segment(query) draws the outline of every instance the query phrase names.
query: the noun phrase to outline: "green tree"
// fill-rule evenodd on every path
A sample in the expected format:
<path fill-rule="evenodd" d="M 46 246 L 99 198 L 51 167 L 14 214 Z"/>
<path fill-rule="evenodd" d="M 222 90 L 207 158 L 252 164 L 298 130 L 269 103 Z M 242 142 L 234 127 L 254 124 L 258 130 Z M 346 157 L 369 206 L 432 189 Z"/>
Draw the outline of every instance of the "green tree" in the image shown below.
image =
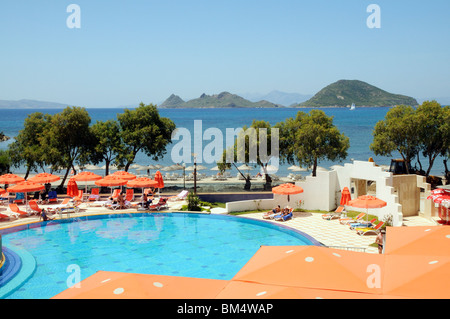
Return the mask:
<path fill-rule="evenodd" d="M 94 165 L 104 161 L 106 166 L 105 175 L 109 175 L 109 167 L 111 163 L 121 164 L 116 161 L 120 155 L 124 153 L 124 148 L 121 139 L 119 122 L 113 120 L 109 120 L 105 121 L 98 121 L 93 125 L 91 127 L 91 131 L 94 139 L 93 148 L 90 153 L 89 158 Z"/>
<path fill-rule="evenodd" d="M 10 171 L 11 161 L 8 150 L 0 150 L 0 175 L 7 173 Z"/>
<path fill-rule="evenodd" d="M 91 119 L 85 108 L 79 107 L 66 107 L 63 111 L 52 116 L 41 141 L 41 145 L 45 152 L 45 161 L 55 167 L 61 167 L 67 169 L 59 187 L 63 186 L 70 170 L 74 168 L 75 163 L 81 163 L 83 158 L 82 155 L 90 148 L 93 141 L 89 127 Z"/>
<path fill-rule="evenodd" d="M 289 118 L 284 122 L 278 123 L 274 126 L 280 129 L 280 157 L 282 161 L 292 164 L 298 164 L 305 167 L 312 167 L 312 175 L 316 176 L 317 165 L 321 160 L 339 161 L 346 158 L 348 149 L 350 147 L 349 138 L 342 134 L 333 123 L 333 117 L 329 117 L 322 110 L 311 110 L 308 114 L 301 111 L 298 112 L 296 118 Z"/>
<path fill-rule="evenodd" d="M 11 164 L 16 167 L 22 165 L 26 165 L 26 169 L 25 180 L 32 170 L 37 171 L 39 168 L 45 171 L 44 167 L 45 165 L 45 150 L 42 146 L 41 140 L 48 127 L 51 116 L 47 114 L 37 112 L 28 115 L 24 122 L 24 127 L 15 138 L 15 141 L 9 145 L 9 152 L 11 160 Z"/>
<path fill-rule="evenodd" d="M 420 147 L 420 140 L 417 128 L 415 111 L 413 107 L 404 105 L 398 105 L 388 111 L 384 119 L 376 123 L 373 133 L 374 138 L 370 148 L 374 153 L 375 155 L 388 156 L 392 156 L 392 152 L 397 151 L 399 152 L 402 158 L 406 163 L 407 173 L 410 173 L 409 169 L 412 159 L 418 154 Z"/>
<path fill-rule="evenodd" d="M 222 171 L 231 167 L 231 162 L 239 170 L 236 166 L 235 162 L 250 164 L 255 164 L 261 167 L 261 168 L 265 174 L 266 182 L 263 188 L 267 190 L 271 188 L 271 178 L 267 170 L 269 164 L 271 159 L 279 157 L 279 150 L 278 145 L 272 145 L 272 140 L 275 139 L 278 143 L 278 136 L 273 133 L 273 129 L 268 121 L 262 121 L 255 120 L 254 119 L 250 127 L 244 126 L 243 128 L 238 134 L 235 140 L 233 148 L 223 153 L 222 162 L 218 164 L 218 168 Z M 242 176 L 246 179 L 246 189 L 250 189 L 250 182 L 247 175 L 246 176 L 240 172 Z M 233 158 L 227 158 L 227 153 L 229 153 L 232 152 Z"/>
<path fill-rule="evenodd" d="M 420 143 L 420 149 L 423 155 L 428 158 L 428 168 L 424 176 L 429 176 L 432 167 L 433 167 L 435 159 L 441 154 L 445 153 L 446 142 L 443 136 L 444 135 L 449 133 L 441 129 L 441 126 L 448 126 L 448 123 L 445 123 L 444 118 L 444 110 L 438 102 L 434 101 L 425 101 L 416 109 L 416 118 L 414 122 Z"/>
<path fill-rule="evenodd" d="M 124 161 L 125 165 L 125 171 L 128 171 L 129 166 L 133 163 L 137 154 L 141 151 L 154 160 L 157 160 L 165 154 L 167 145 L 171 142 L 171 137 L 172 133 L 175 129 L 175 125 L 173 121 L 168 118 L 160 117 L 157 107 L 153 104 L 147 105 L 141 103 L 138 108 L 132 110 L 126 109 L 124 113 L 117 115 L 121 130 L 121 137 L 124 144 L 125 151 L 120 156 L 120 160 Z"/>

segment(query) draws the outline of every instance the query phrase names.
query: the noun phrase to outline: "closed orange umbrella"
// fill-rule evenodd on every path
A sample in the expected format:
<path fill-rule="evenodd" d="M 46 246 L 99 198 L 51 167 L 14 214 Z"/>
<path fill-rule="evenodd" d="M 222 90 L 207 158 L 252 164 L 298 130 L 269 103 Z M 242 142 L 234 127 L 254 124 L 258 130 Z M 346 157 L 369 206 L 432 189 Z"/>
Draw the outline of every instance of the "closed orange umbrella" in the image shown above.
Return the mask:
<path fill-rule="evenodd" d="M 3 184 L 17 184 L 17 183 L 25 181 L 25 179 L 15 174 L 5 174 L 0 176 L 0 183 Z"/>
<path fill-rule="evenodd" d="M 60 177 L 56 175 L 43 172 L 45 173 L 40 173 L 28 179 L 28 181 L 34 182 L 36 183 L 40 183 L 44 184 L 54 182 L 60 180 Z"/>
<path fill-rule="evenodd" d="M 158 185 L 156 187 L 160 189 L 160 188 L 164 188 L 164 183 L 162 175 L 160 172 L 161 171 L 157 171 L 155 175 L 155 181 L 159 182 L 158 183 Z"/>
<path fill-rule="evenodd" d="M 136 175 L 130 173 L 125 171 L 117 171 L 110 175 L 115 176 L 117 176 L 123 179 L 127 180 L 131 180 L 136 179 Z"/>
<path fill-rule="evenodd" d="M 344 187 L 342 191 L 341 196 L 340 205 L 342 205 L 343 206 L 348 204 L 348 203 L 351 199 L 351 195 L 349 190 L 348 187 Z"/>
<path fill-rule="evenodd" d="M 303 192 L 303 188 L 299 186 L 297 186 L 291 183 L 285 183 L 287 184 L 282 184 L 276 187 L 272 188 L 272 192 L 276 194 L 288 195 L 288 202 L 290 199 L 290 195 L 298 194 Z"/>
<path fill-rule="evenodd" d="M 71 197 L 78 196 L 78 187 L 76 181 L 71 177 L 68 182 L 67 187 L 67 195 Z"/>

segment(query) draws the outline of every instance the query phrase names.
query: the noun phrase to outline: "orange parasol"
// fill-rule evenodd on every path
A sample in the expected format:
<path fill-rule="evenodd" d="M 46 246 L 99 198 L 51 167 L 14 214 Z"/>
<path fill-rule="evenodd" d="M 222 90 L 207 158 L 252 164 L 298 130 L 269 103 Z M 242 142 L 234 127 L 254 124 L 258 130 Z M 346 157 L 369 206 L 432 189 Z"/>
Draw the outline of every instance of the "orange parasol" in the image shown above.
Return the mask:
<path fill-rule="evenodd" d="M 136 175 L 130 173 L 125 171 L 117 171 L 110 175 L 112 176 L 117 176 L 123 179 L 127 180 L 131 180 L 136 179 Z"/>
<path fill-rule="evenodd" d="M 290 195 L 298 194 L 303 192 L 303 188 L 302 188 L 291 183 L 285 183 L 271 189 L 274 194 L 277 194 L 288 195 L 288 202 L 290 199 Z"/>
<path fill-rule="evenodd" d="M 115 186 L 121 186 L 125 185 L 128 181 L 117 176 L 113 176 L 112 174 L 108 175 L 106 177 L 95 181 L 95 184 L 100 186 L 104 186 L 111 187 L 111 194 L 112 192 L 112 188 Z"/>
<path fill-rule="evenodd" d="M 102 176 L 96 174 L 88 171 L 84 171 L 72 177 L 74 181 L 95 181 L 103 178 L 102 177 Z"/>
<path fill-rule="evenodd" d="M 347 291 L 372 294 L 381 294 L 381 288 L 367 286 L 368 275 L 367 270 L 370 265 L 383 265 L 383 256 L 376 254 L 366 254 L 316 246 L 262 246 L 257 252 L 235 276 L 232 280 L 259 283 L 267 285 L 273 285 L 302 288 Z"/>
<path fill-rule="evenodd" d="M 351 199 L 351 195 L 349 190 L 348 187 L 344 187 L 342 191 L 341 196 L 340 205 L 345 206 L 343 205 L 348 205 L 348 203 Z"/>
<path fill-rule="evenodd" d="M 40 183 L 44 184 L 54 182 L 60 180 L 60 177 L 56 175 L 43 172 L 45 173 L 40 173 L 28 179 L 28 181 L 34 182 L 36 183 Z"/>
<path fill-rule="evenodd" d="M 73 289 L 69 288 L 53 297 L 55 299 L 143 299 L 141 298 L 150 299 L 212 299 L 218 294 L 229 281 L 224 280 L 181 277 L 160 275 L 153 275 L 98 271 L 98 272 L 82 281 L 79 288 Z"/>
<path fill-rule="evenodd" d="M 150 187 L 156 187 L 158 186 L 158 182 L 149 178 L 145 177 L 142 177 L 127 181 L 126 185 L 129 187 L 137 187 L 141 188 Z"/>
<path fill-rule="evenodd" d="M 0 176 L 0 183 L 3 184 L 17 184 L 17 183 L 25 181 L 25 179 L 15 174 L 5 174 Z"/>
<path fill-rule="evenodd" d="M 386 202 L 373 196 L 367 195 L 362 195 L 355 199 L 348 202 L 348 206 L 360 208 L 366 208 L 367 212 L 366 216 L 368 220 L 368 209 L 371 208 L 380 208 L 386 206 L 387 204 Z"/>
<path fill-rule="evenodd" d="M 386 235 L 387 241 L 385 249 L 385 254 L 392 255 L 409 255 L 444 256 L 450 257 L 450 227 L 434 226 L 417 226 L 413 227 L 386 227 Z"/>
<path fill-rule="evenodd" d="M 72 177 L 71 180 L 73 177 L 73 181 L 83 181 L 85 182 L 90 181 L 94 181 L 102 179 L 102 176 L 96 174 L 88 171 L 83 171 L 78 174 Z M 84 195 L 87 195 L 87 184 L 85 184 L 85 190 Z"/>
<path fill-rule="evenodd" d="M 7 191 L 13 193 L 23 193 L 34 192 L 39 191 L 45 189 L 44 185 L 36 183 L 29 181 L 24 181 L 19 183 L 14 186 L 7 188 Z M 26 206 L 27 204 L 27 196 L 25 196 Z"/>

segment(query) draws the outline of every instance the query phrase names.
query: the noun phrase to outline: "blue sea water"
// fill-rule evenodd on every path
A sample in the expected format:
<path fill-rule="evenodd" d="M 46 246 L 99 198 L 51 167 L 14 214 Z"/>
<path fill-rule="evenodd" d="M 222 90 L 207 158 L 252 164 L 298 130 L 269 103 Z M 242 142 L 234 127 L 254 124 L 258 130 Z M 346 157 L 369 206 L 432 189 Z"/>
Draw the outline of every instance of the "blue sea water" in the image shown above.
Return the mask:
<path fill-rule="evenodd" d="M 298 111 L 309 112 L 311 108 L 276 108 L 246 109 L 213 108 L 209 109 L 159 109 L 160 115 L 172 119 L 178 128 L 187 128 L 191 133 L 192 138 L 194 138 L 194 120 L 202 120 L 202 133 L 209 128 L 219 128 L 225 138 L 227 128 L 237 128 L 251 125 L 253 120 L 264 120 L 273 125 L 290 117 L 295 117 Z M 352 112 L 346 108 L 327 108 L 321 109 L 329 116 L 333 116 L 334 123 L 342 133 L 350 138 L 350 147 L 347 158 L 344 162 L 349 162 L 353 159 L 367 161 L 370 156 L 380 165 L 390 165 L 390 157 L 374 156 L 369 147 L 373 140 L 372 132 L 376 123 L 384 118 L 389 109 L 385 107 L 373 107 L 371 108 L 358 108 Z M 53 114 L 58 113 L 62 109 L 3 109 L 0 121 L 0 129 L 6 136 L 15 137 L 23 127 L 24 121 L 28 114 L 38 112 Z M 123 113 L 124 109 L 118 108 L 87 108 L 93 122 L 117 119 L 117 115 Z M 172 165 L 171 149 L 180 141 L 174 141 L 167 149 L 166 156 L 158 162 L 163 165 Z M 442 175 L 444 170 L 442 159 L 438 158 L 435 162 L 431 173 L 435 175 Z M 136 163 L 147 165 L 156 163 L 144 154 L 137 154 Z M 286 176 L 290 171 L 286 169 L 291 165 L 281 165 L 277 175 Z M 333 165 L 344 163 L 324 161 L 318 164 L 327 168 Z M 215 167 L 215 163 L 197 162 L 209 168 Z M 4 150 L 11 141 L 0 143 L 0 148 Z M 196 144 L 202 142 L 203 149 L 210 141 L 196 140 Z M 422 157 L 422 165 L 426 168 L 426 159 Z M 399 154 L 394 153 L 392 158 L 400 158 Z M 21 173 L 21 168 L 16 171 Z M 192 145 L 192 153 L 194 148 Z"/>

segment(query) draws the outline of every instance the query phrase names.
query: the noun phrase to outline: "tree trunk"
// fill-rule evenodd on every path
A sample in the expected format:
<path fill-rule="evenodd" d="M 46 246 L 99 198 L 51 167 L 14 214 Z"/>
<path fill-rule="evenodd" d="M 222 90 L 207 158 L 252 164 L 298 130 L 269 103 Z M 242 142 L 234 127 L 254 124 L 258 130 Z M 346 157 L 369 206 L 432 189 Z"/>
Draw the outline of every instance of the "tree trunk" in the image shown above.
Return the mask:
<path fill-rule="evenodd" d="M 62 180 L 60 186 L 59 184 L 58 188 L 61 192 L 63 188 L 66 180 L 71 168 L 71 167 L 70 165 L 67 169 L 65 174 Z"/>

